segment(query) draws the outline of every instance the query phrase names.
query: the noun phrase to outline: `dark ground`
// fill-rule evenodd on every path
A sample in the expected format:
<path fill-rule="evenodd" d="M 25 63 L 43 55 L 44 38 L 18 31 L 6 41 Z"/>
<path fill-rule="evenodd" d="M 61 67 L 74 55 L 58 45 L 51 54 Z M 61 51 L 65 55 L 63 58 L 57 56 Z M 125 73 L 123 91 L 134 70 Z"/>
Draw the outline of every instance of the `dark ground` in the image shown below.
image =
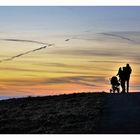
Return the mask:
<path fill-rule="evenodd" d="M 105 94 L 85 93 L 79 93 L 81 94 L 62 95 L 58 96 L 38 97 L 31 97 L 19 99 L 11 99 L 3 101 L 0 101 L 0 133 L 3 134 L 38 134 L 90 134 L 97 133 L 97 129 L 100 119 L 100 115 L 103 104 L 105 98 Z"/>
<path fill-rule="evenodd" d="M 0 133 L 2 134 L 6 133 L 7 134 L 140 134 L 140 93 L 122 94 L 94 93 L 79 93 L 81 94 L 76 94 L 42 97 L 31 97 L 19 99 L 11 99 L 3 101 L 0 101 Z"/>
<path fill-rule="evenodd" d="M 108 94 L 106 99 L 105 102 L 102 114 L 101 113 L 102 119 L 101 117 L 100 124 L 98 129 L 98 133 L 105 134 L 140 134 L 140 93 L 134 93 L 130 94 Z"/>

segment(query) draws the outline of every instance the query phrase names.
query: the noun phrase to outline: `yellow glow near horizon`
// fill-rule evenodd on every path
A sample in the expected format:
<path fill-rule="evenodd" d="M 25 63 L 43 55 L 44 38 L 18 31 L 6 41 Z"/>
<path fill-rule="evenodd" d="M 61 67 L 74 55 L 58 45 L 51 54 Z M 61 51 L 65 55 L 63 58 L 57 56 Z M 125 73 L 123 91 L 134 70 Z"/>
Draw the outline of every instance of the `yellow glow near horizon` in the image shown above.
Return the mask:
<path fill-rule="evenodd" d="M 104 55 L 105 54 L 98 56 L 94 55 L 82 54 L 83 52 L 89 50 L 88 53 L 93 50 L 100 52 L 102 48 L 94 47 L 93 49 L 90 43 L 89 47 L 83 47 L 78 50 L 80 51 L 84 51 L 79 54 L 73 54 L 67 55 L 69 48 L 64 48 L 61 53 L 65 50 L 66 54 L 57 54 L 55 48 L 49 50 L 45 50 L 45 54 L 43 51 L 29 55 L 21 57 L 21 58 L 10 61 L 0 63 L 0 67 L 1 71 L 0 76 L 0 87 L 1 91 L 8 95 L 8 94 L 13 95 L 19 94 L 28 95 L 33 95 L 60 94 L 78 92 L 96 92 L 109 91 L 110 86 L 109 79 L 111 76 L 116 75 L 119 67 L 124 65 L 128 62 L 132 62 L 126 59 L 120 58 L 116 60 L 117 57 L 112 56 L 112 57 Z M 139 71 L 140 65 L 131 63 L 132 69 L 133 67 L 133 72 L 131 80 L 132 86 L 139 82 L 137 75 L 140 75 Z M 19 42 L 16 46 L 17 50 L 11 52 L 9 49 L 8 55 L 11 56 L 10 52 L 11 53 L 17 54 L 18 48 Z M 102 44 L 104 49 L 111 47 L 104 47 L 107 44 Z M 23 47 L 25 52 L 28 49 Z M 96 46 L 100 45 L 96 41 Z M 113 52 L 115 50 L 111 49 L 113 50 L 108 50 Z M 138 91 L 134 89 L 130 91 Z M 11 91 L 16 91 L 11 94 Z M 74 51 L 71 47 L 70 50 Z M 14 43 L 15 48 L 16 43 Z M 85 79 L 90 77 L 90 79 Z M 93 82 L 92 80 L 93 77 Z"/>

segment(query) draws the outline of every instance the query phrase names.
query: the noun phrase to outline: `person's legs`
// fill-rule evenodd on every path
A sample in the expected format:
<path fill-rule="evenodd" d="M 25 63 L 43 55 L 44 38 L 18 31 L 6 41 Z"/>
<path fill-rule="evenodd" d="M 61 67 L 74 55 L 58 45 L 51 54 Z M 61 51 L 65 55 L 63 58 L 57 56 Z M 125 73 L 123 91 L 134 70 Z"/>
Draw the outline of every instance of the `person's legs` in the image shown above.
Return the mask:
<path fill-rule="evenodd" d="M 121 84 L 122 88 L 122 93 L 125 93 L 125 80 L 122 80 Z"/>
<path fill-rule="evenodd" d="M 120 91 L 119 86 L 117 89 L 117 93 L 121 92 Z"/>
<path fill-rule="evenodd" d="M 126 93 L 126 81 L 124 79 L 124 93 Z"/>
<path fill-rule="evenodd" d="M 121 79 L 121 85 L 122 91 L 120 92 L 123 92 L 123 83 Z"/>
<path fill-rule="evenodd" d="M 129 78 L 127 81 L 127 93 L 129 93 Z"/>
<path fill-rule="evenodd" d="M 113 84 L 112 87 L 113 93 L 115 93 L 115 86 Z"/>

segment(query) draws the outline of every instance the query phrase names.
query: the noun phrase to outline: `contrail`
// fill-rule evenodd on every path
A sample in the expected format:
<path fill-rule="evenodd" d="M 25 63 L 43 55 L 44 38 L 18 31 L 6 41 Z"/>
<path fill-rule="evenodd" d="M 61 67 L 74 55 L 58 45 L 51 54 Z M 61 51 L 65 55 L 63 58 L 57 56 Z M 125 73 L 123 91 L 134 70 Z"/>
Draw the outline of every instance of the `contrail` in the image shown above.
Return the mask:
<path fill-rule="evenodd" d="M 32 50 L 26 52 L 13 56 L 12 57 L 0 60 L 0 63 L 6 61 L 10 61 L 16 58 L 23 56 L 27 54 L 41 50 L 46 48 L 50 46 L 53 46 L 55 44 L 47 44 L 49 45 L 45 46 Z"/>
<path fill-rule="evenodd" d="M 0 40 L 7 41 L 22 42 L 35 43 L 37 44 L 48 45 L 48 43 L 41 42 L 32 40 L 28 40 L 18 39 L 0 39 Z"/>
<path fill-rule="evenodd" d="M 123 39 L 131 42 L 135 42 L 135 41 L 129 38 L 119 35 L 111 33 L 99 33 L 106 36 L 111 36 Z"/>
<path fill-rule="evenodd" d="M 14 59 L 25 55 L 30 53 L 38 51 L 42 49 L 44 49 L 50 46 L 53 46 L 55 44 L 50 44 L 42 42 L 31 40 L 17 39 L 11 39 L 7 38 L 9 39 L 0 39 L 0 40 L 7 41 L 21 42 L 35 43 L 38 44 L 45 45 L 45 46 L 32 50 L 25 52 L 19 54 L 5 59 L 0 60 L 0 63 L 6 61 L 10 61 Z"/>

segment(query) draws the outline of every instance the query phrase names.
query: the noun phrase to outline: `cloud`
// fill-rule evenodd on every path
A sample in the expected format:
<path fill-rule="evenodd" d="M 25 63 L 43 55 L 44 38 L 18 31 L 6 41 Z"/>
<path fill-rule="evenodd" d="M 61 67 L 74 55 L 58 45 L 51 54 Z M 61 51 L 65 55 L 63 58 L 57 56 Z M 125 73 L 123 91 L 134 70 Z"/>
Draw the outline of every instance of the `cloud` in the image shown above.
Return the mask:
<path fill-rule="evenodd" d="M 1 71 L 3 70 L 4 71 L 12 71 L 25 72 L 33 72 L 31 73 L 35 72 L 40 73 L 41 71 L 41 73 L 45 72 L 46 74 L 46 70 L 40 70 L 27 68 L 20 68 L 6 67 L 0 67 Z"/>
<path fill-rule="evenodd" d="M 96 85 L 92 83 L 96 83 L 99 82 L 104 83 L 105 79 L 105 77 L 101 76 L 68 76 L 70 77 L 66 77 L 52 78 L 45 81 L 45 82 L 47 85 L 52 84 L 78 84 L 86 86 L 91 86 L 89 87 L 93 86 L 97 86 Z"/>
<path fill-rule="evenodd" d="M 109 57 L 113 57 L 122 55 L 123 57 L 124 52 L 122 50 L 118 50 L 117 48 L 105 50 L 101 49 L 103 50 L 97 49 L 93 49 L 95 48 L 91 49 L 93 48 L 89 49 L 73 49 L 61 50 L 57 50 L 52 53 L 54 53 L 64 55 L 70 55 L 74 56 L 72 55 L 78 56 L 82 56 L 80 57 L 85 56 L 100 56 L 105 57 L 105 56 Z"/>
<path fill-rule="evenodd" d="M 0 67 L 1 71 L 11 71 L 26 72 L 31 72 L 35 74 L 33 75 L 29 75 L 32 76 L 36 76 L 35 72 L 36 73 L 41 73 L 39 72 L 44 73 L 51 73 L 66 74 L 75 74 L 73 75 L 78 74 L 97 74 L 99 73 L 91 72 L 85 72 L 87 71 L 83 72 L 80 71 L 76 72 L 78 71 L 68 70 L 69 71 L 65 70 L 58 70 L 60 71 L 56 70 L 47 70 L 43 69 L 39 70 L 35 69 L 22 68 L 18 68 L 6 67 Z M 28 74 L 24 75 L 27 76 L 27 75 Z"/>
<path fill-rule="evenodd" d="M 105 77 L 103 76 L 68 76 L 66 77 L 51 78 L 47 79 L 46 78 L 42 79 L 7 79 L 9 80 L 5 79 L 1 79 L 0 83 L 1 85 L 14 86 L 28 86 L 45 85 L 49 85 L 66 84 L 77 84 L 85 86 L 89 86 L 90 87 L 97 86 L 93 83 L 105 83 Z"/>
<path fill-rule="evenodd" d="M 117 61 L 113 61 L 109 60 L 111 61 L 105 60 L 107 61 L 101 60 L 103 61 L 99 60 L 91 60 L 87 62 L 100 63 L 125 63 L 123 62 Z"/>
<path fill-rule="evenodd" d="M 86 69 L 91 70 L 97 69 L 100 70 L 112 70 L 112 69 L 100 67 L 94 66 L 96 65 L 92 65 L 86 64 L 82 65 L 74 64 L 76 65 L 72 64 L 68 64 L 60 63 L 55 63 L 51 62 L 53 63 L 34 63 L 34 65 L 47 66 L 56 67 L 65 68 L 72 69 L 70 68 L 75 69 L 79 69 L 80 71 L 83 70 L 88 70 Z M 78 74 L 82 73 L 87 74 L 91 74 L 88 72 L 74 72 L 74 69 L 72 72 L 64 71 L 58 71 L 55 73 L 65 73 Z"/>
<path fill-rule="evenodd" d="M 111 61 L 105 60 L 107 61 L 102 61 L 98 60 L 100 61 L 96 60 L 92 60 L 87 62 L 100 63 L 108 63 L 119 64 L 123 64 L 128 63 L 128 61 L 124 61 L 123 59 L 123 61 L 119 61 L 113 60 L 115 61 Z M 131 63 L 136 64 L 140 64 L 140 62 L 131 61 Z"/>
<path fill-rule="evenodd" d="M 66 68 L 73 68 L 78 69 L 87 68 L 91 68 L 91 66 L 80 65 L 74 64 L 66 64 L 59 62 L 60 63 L 56 62 L 48 62 L 46 63 L 34 63 L 34 65 L 47 66 L 55 67 Z"/>

